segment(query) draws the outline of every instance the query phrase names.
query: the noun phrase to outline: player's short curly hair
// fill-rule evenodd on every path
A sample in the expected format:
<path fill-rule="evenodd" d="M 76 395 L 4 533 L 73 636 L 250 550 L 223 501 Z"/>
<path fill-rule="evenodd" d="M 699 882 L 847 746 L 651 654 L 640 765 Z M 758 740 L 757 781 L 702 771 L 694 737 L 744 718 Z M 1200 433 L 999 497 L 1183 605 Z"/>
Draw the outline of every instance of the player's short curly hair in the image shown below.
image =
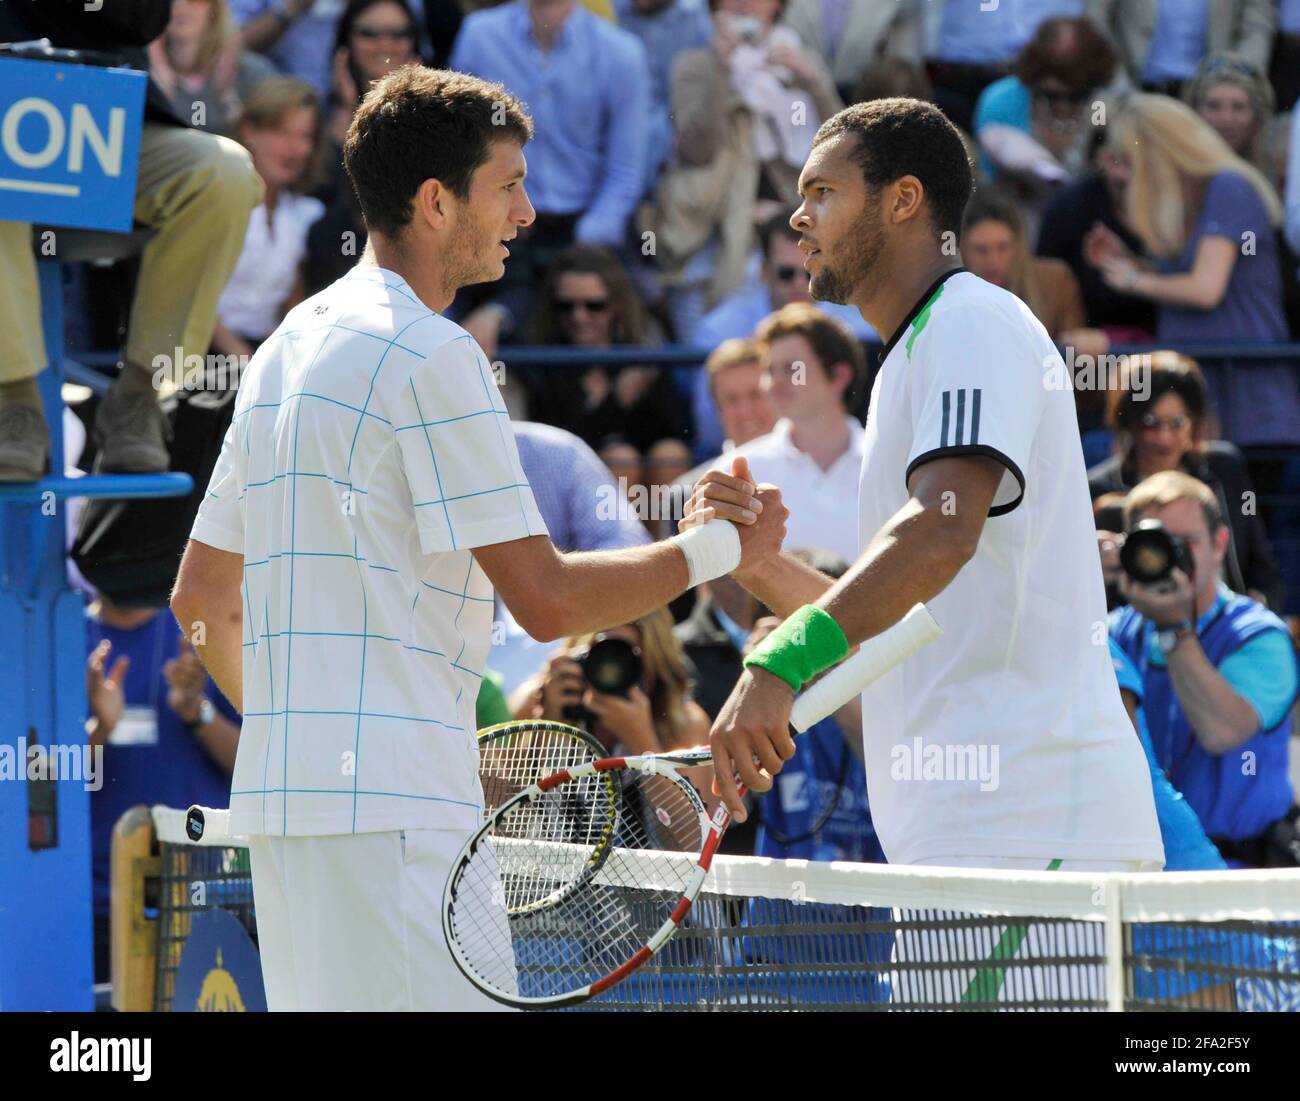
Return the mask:
<path fill-rule="evenodd" d="M 524 145 L 533 137 L 533 124 L 522 103 L 502 86 L 465 74 L 413 65 L 398 69 L 375 82 L 364 98 L 351 122 L 344 146 L 344 161 L 368 229 L 396 241 L 411 218 L 414 194 L 427 179 L 436 179 L 461 199 L 468 197 L 472 173 L 489 159 L 492 141 L 511 140 Z"/>
<path fill-rule="evenodd" d="M 963 212 L 974 187 L 972 167 L 959 131 L 935 105 L 911 98 L 886 98 L 851 105 L 824 122 L 814 137 L 813 148 L 847 134 L 857 139 L 851 159 L 861 167 L 870 194 L 908 174 L 920 180 L 937 238 L 946 232 L 959 233 Z"/>

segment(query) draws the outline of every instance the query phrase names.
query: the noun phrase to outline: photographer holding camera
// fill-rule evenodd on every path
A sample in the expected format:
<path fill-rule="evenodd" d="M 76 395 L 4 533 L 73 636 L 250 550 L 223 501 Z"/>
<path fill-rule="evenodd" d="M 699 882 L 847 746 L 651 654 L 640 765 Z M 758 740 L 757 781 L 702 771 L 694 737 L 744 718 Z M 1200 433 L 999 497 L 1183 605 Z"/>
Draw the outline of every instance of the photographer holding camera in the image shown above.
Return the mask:
<path fill-rule="evenodd" d="M 1300 866 L 1300 837 L 1295 826 L 1300 810 L 1295 804 L 1287 769 L 1292 707 L 1300 687 L 1294 648 L 1283 622 L 1254 599 L 1232 592 L 1219 578 L 1229 536 L 1215 493 L 1202 482 L 1180 471 L 1163 471 L 1142 481 L 1127 496 L 1124 512 L 1126 534 L 1119 552 L 1122 571 L 1118 585 L 1127 604 L 1111 613 L 1109 634 L 1137 668 L 1143 681 L 1145 710 L 1156 760 L 1176 788 L 1180 790 L 1231 867 Z"/>
<path fill-rule="evenodd" d="M 638 620 L 600 633 L 569 638 L 563 650 L 551 656 L 544 667 L 516 691 L 513 701 L 516 719 L 547 719 L 579 725 L 595 735 L 610 753 L 633 755 L 701 745 L 708 741 L 710 721 L 703 709 L 691 698 L 691 675 L 667 607 L 662 607 Z"/>

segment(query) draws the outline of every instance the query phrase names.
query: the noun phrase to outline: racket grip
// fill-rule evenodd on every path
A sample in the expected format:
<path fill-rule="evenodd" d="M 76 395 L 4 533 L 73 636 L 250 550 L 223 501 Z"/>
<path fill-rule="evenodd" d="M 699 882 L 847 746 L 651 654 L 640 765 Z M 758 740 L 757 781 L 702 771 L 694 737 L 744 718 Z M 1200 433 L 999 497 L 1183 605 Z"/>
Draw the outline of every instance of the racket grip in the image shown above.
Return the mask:
<path fill-rule="evenodd" d="M 800 695 L 792 707 L 790 725 L 796 734 L 802 733 L 846 704 L 882 675 L 941 634 L 939 626 L 925 606 L 919 602 L 900 620 L 880 634 L 862 644 L 858 652 L 834 668 Z"/>

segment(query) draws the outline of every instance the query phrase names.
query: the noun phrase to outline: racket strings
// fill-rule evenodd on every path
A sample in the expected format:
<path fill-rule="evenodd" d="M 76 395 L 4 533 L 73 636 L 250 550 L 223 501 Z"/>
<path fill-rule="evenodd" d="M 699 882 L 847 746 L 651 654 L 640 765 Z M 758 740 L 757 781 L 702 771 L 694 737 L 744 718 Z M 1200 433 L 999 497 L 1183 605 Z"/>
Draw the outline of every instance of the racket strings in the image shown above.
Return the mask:
<path fill-rule="evenodd" d="M 490 988 L 511 997 L 542 999 L 577 992 L 625 964 L 663 926 L 689 886 L 694 863 L 675 854 L 700 852 L 708 829 L 695 791 L 681 778 L 626 769 L 598 775 L 611 778 L 617 797 L 613 843 L 602 847 L 591 839 L 608 834 L 608 810 L 597 797 L 575 799 L 564 791 L 586 778 L 571 780 L 505 811 L 492 824 L 458 874 L 449 926 L 463 962 Z M 575 832 L 574 812 L 588 815 Z"/>

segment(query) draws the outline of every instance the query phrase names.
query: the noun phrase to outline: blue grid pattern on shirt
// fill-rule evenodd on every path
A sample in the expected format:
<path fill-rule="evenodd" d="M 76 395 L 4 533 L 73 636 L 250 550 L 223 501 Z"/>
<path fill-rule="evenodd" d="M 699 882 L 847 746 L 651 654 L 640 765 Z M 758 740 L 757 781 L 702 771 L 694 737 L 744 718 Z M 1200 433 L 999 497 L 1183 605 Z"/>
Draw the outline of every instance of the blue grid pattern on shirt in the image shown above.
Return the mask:
<path fill-rule="evenodd" d="M 265 488 L 283 480 L 290 480 L 290 548 L 244 564 L 244 574 L 277 558 L 289 558 L 289 625 L 284 631 L 270 632 L 269 602 L 264 602 L 262 628 L 256 639 L 245 639 L 243 646 L 253 647 L 275 638 L 286 638 L 284 699 L 288 701 L 291 684 L 293 638 L 298 637 L 362 638 L 358 699 L 356 710 L 344 712 L 305 708 L 275 707 L 274 663 L 269 645 L 267 655 L 271 710 L 245 712 L 245 718 L 282 718 L 280 748 L 283 764 L 282 783 L 277 787 L 268 785 L 266 771 L 273 737 L 268 733 L 264 746 L 262 787 L 232 790 L 232 795 L 261 795 L 264 818 L 267 795 L 282 795 L 282 830 L 287 832 L 288 794 L 299 793 L 351 795 L 354 828 L 359 796 L 384 796 L 478 807 L 460 800 L 395 791 L 360 789 L 355 772 L 352 788 L 290 787 L 288 775 L 289 747 L 289 715 L 354 715 L 357 721 L 355 753 L 359 760 L 362 718 L 376 718 L 428 724 L 463 733 L 463 724 L 419 715 L 399 715 L 365 710 L 364 701 L 366 651 L 371 640 L 398 643 L 404 648 L 445 659 L 449 656 L 441 650 L 402 643 L 400 639 L 368 631 L 366 589 L 361 572 L 363 568 L 398 573 L 393 567 L 369 562 L 354 548 L 352 554 L 297 549 L 297 481 L 301 478 L 327 479 L 353 493 L 366 494 L 366 488 L 355 486 L 350 479 L 355 445 L 363 422 L 370 417 L 394 432 L 423 430 L 436 471 L 437 461 L 430 428 L 474 417 L 494 415 L 501 431 L 500 418 L 510 416 L 504 406 L 492 400 L 497 387 L 487 385 L 487 365 L 481 354 L 476 355 L 487 408 L 455 417 L 425 420 L 413 379 L 408 381 L 420 420 L 415 423 L 398 426 L 368 408 L 375 382 L 390 351 L 396 348 L 424 361 L 427 357 L 399 340 L 411 326 L 438 315 L 424 308 L 406 287 L 382 280 L 384 287 L 418 305 L 422 312 L 391 338 L 335 322 L 329 325 L 281 330 L 277 338 L 294 339 L 320 334 L 320 344 L 305 372 L 303 388 L 282 396 L 278 402 L 255 402 L 236 414 L 236 420 L 257 411 L 279 411 L 288 401 L 298 402 L 294 410 L 292 470 L 276 472 L 272 477 L 248 483 L 239 495 L 241 501 L 249 490 Z M 293 630 L 295 559 L 301 557 L 326 557 L 349 558 L 356 563 L 363 605 L 363 628 L 361 632 Z M 342 331 L 379 341 L 384 346 L 373 374 L 365 405 L 359 406 L 307 388 L 306 383 L 334 331 Z M 297 470 L 297 443 L 305 402 L 319 401 L 356 413 L 357 419 L 348 464 L 348 480 L 322 472 Z M 468 602 L 492 603 L 490 598 L 469 595 L 468 588 L 473 572 L 472 558 L 460 593 L 420 580 L 423 587 L 460 599 L 453 621 L 460 639 L 460 650 L 450 666 L 479 679 L 482 674 L 460 663 L 467 644 L 458 622 Z M 523 495 L 517 491 L 530 488 L 526 482 L 514 482 L 466 494 L 448 497 L 441 492 L 436 500 L 416 502 L 417 507 L 442 505 L 453 546 L 457 546 L 454 523 L 447 507 L 448 502 L 514 489 L 526 527 L 527 521 Z M 245 583 L 245 621 L 253 631 L 252 609 L 247 603 L 248 587 Z M 458 707 L 463 694 L 463 685 L 455 698 Z M 243 450 L 248 453 L 248 435 L 246 431 Z"/>

